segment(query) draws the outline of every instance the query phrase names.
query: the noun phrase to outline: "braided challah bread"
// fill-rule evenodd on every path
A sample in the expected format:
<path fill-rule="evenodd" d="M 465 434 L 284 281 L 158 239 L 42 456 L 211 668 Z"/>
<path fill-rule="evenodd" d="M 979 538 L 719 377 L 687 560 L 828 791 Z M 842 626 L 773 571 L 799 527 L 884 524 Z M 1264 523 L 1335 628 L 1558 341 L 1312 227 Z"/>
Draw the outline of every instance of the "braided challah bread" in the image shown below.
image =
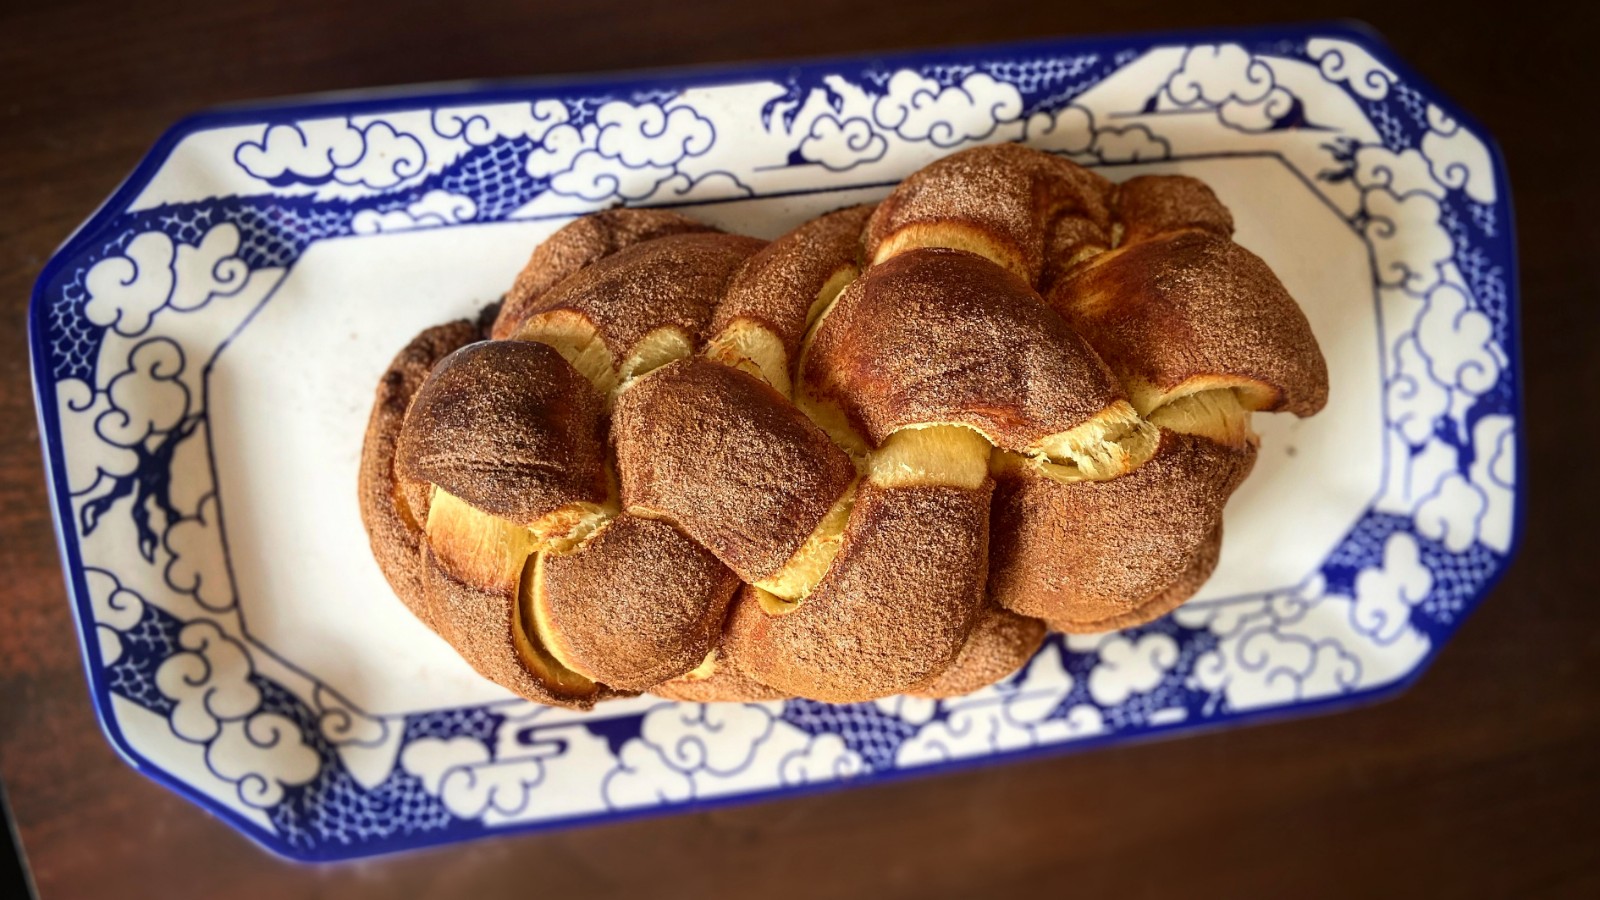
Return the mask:
<path fill-rule="evenodd" d="M 880 204 L 829 213 L 770 243 L 722 232 L 672 212 L 616 209 L 577 219 L 537 248 L 489 327 L 463 321 L 427 330 L 400 353 L 380 384 L 360 468 L 362 511 L 378 562 L 401 600 L 485 676 L 530 699 L 576 708 L 639 691 L 699 702 L 797 697 L 847 703 L 907 692 L 940 698 L 968 692 L 1010 675 L 1037 650 L 1047 631 L 1097 631 L 1148 621 L 1184 602 L 1209 576 L 1220 554 L 1222 507 L 1254 463 L 1253 411 L 1313 414 L 1326 402 L 1327 369 L 1305 317 L 1264 262 L 1232 241 L 1232 217 L 1203 183 L 1180 176 L 1144 176 L 1118 185 L 1057 156 L 1006 144 L 958 152 L 910 176 Z"/>

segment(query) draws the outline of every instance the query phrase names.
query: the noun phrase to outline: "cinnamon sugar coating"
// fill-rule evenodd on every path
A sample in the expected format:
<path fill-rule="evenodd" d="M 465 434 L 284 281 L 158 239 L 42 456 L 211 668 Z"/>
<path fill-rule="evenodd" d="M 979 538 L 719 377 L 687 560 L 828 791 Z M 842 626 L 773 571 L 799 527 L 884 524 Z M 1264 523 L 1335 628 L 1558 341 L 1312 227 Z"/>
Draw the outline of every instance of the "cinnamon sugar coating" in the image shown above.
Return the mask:
<path fill-rule="evenodd" d="M 795 552 L 855 478 L 855 468 L 848 456 L 786 398 L 761 381 L 741 371 L 702 359 L 673 361 L 620 395 L 612 418 L 623 503 L 669 517 L 747 581 L 760 581 L 777 571 Z"/>
<path fill-rule="evenodd" d="M 938 160 L 906 178 L 878 208 L 867 225 L 866 244 L 870 259 L 882 263 L 885 250 L 907 241 L 910 246 L 930 246 L 924 235 L 963 234 L 992 250 L 994 260 L 1032 284 L 1037 283 L 1044 265 L 1047 232 L 1059 217 L 1082 217 L 1102 229 L 1110 229 L 1109 195 L 1112 185 L 1105 179 L 1061 157 L 1012 144 L 997 144 L 973 148 Z"/>
<path fill-rule="evenodd" d="M 1244 385 L 1258 396 L 1252 408 L 1311 416 L 1327 402 L 1327 367 L 1306 317 L 1268 266 L 1249 250 L 1205 230 L 1177 232 L 1105 253 L 1066 275 L 1051 288 L 1048 299 L 1124 381 L 1148 384 L 1162 397 L 1195 378 Z"/>
<path fill-rule="evenodd" d="M 1131 609 L 1116 612 L 1103 618 L 1076 619 L 1072 618 L 1052 619 L 1047 624 L 1051 630 L 1066 633 L 1098 633 L 1151 621 L 1169 613 L 1191 598 L 1207 581 L 1215 569 L 1220 558 L 1223 532 L 1223 525 L 1220 520 L 1209 536 L 1190 554 L 1188 566 L 1164 588 L 1156 591 L 1132 605 Z"/>
<path fill-rule="evenodd" d="M 1021 614 L 1057 622 L 1102 623 L 1130 621 L 1150 596 L 1166 589 L 1182 576 L 1220 521 L 1224 502 L 1253 466 L 1255 447 L 1229 448 L 1208 439 L 1163 429 L 1155 454 L 1136 471 L 1107 481 L 1057 482 L 1022 464 L 997 472 L 988 590 L 997 603 Z"/>
<path fill-rule="evenodd" d="M 777 689 L 761 684 L 739 670 L 725 659 L 721 658 L 719 652 L 719 658 L 714 660 L 714 667 L 710 675 L 702 677 L 685 676 L 667 681 L 650 689 L 650 693 L 667 699 L 700 703 L 727 702 L 763 702 L 786 699 L 789 695 Z"/>
<path fill-rule="evenodd" d="M 488 341 L 465 346 L 441 361 L 416 395 L 399 436 L 397 461 L 402 477 L 433 483 L 488 513 L 527 525 L 569 503 L 602 503 L 606 498 L 603 403 L 588 381 L 548 345 L 517 341 Z"/>
<path fill-rule="evenodd" d="M 838 274 L 859 270 L 863 253 L 861 231 L 874 206 L 862 205 L 834 211 L 812 220 L 776 240 L 751 257 L 730 282 L 725 296 L 715 309 L 710 332 L 720 332 L 740 319 L 757 323 L 778 336 L 790 359 L 795 358 L 807 325 L 807 317 L 822 288 Z"/>
<path fill-rule="evenodd" d="M 929 681 L 914 688 L 910 693 L 921 697 L 940 698 L 961 696 L 995 683 L 1015 673 L 1036 653 L 1048 632 L 1044 621 L 1019 615 L 994 604 L 982 608 L 972 631 L 951 665 Z"/>
<path fill-rule="evenodd" d="M 420 550 L 427 507 L 428 483 L 399 478 L 395 465 L 396 450 L 405 417 L 413 398 L 439 361 L 454 351 L 480 338 L 479 328 L 468 320 L 459 320 L 426 329 L 398 353 L 380 380 L 363 442 L 358 479 L 358 495 L 361 517 L 376 561 L 397 597 L 425 624 L 434 629 L 432 610 L 426 602 L 422 580 Z"/>
<path fill-rule="evenodd" d="M 808 387 L 836 402 L 875 445 L 905 426 L 934 422 L 969 424 L 1002 447 L 1021 449 L 1040 439 L 1082 425 L 1121 397 L 1121 388 L 1097 355 L 1021 278 L 980 256 L 960 250 L 919 248 L 875 266 L 846 289 L 817 329 L 803 372 Z"/>
<path fill-rule="evenodd" d="M 524 324 L 552 312 L 575 313 L 593 324 L 600 338 L 615 360 L 625 360 L 644 337 L 658 329 L 674 329 L 691 342 L 699 341 L 710 321 L 712 307 L 719 301 L 732 274 L 767 242 L 738 235 L 705 232 L 673 234 L 628 246 L 589 265 L 528 304 Z"/>
<path fill-rule="evenodd" d="M 1177 175 L 1135 177 L 1116 186 L 1114 215 L 1116 222 L 1123 227 L 1122 244 L 1136 244 L 1164 233 L 1192 229 L 1202 230 L 1222 238 L 1230 238 L 1234 228 L 1232 216 L 1206 184 L 1198 179 Z"/>
<path fill-rule="evenodd" d="M 597 702 L 615 697 L 632 696 L 632 692 L 616 690 L 600 683 L 590 690 L 576 692 L 555 690 L 550 682 L 534 673 L 518 643 L 524 629 L 518 616 L 519 584 L 484 584 L 468 579 L 441 560 L 426 543 L 422 549 L 422 578 L 439 632 L 479 674 L 525 698 L 550 705 L 589 710 Z"/>
<path fill-rule="evenodd" d="M 644 690 L 693 670 L 718 645 L 727 609 L 740 580 L 705 549 L 666 521 L 646 519 L 624 513 L 603 526 L 578 552 L 545 555 L 540 566 L 540 585 L 550 622 L 558 634 L 563 654 L 592 678 L 615 687 Z"/>
<path fill-rule="evenodd" d="M 1233 216 L 1204 183 L 1184 176 L 1143 176 L 1116 184 L 1059 156 L 1005 144 L 962 150 L 913 173 L 879 204 L 833 211 L 768 244 L 664 211 L 612 210 L 575 220 L 538 248 L 506 297 L 493 333 L 519 341 L 480 344 L 467 322 L 427 332 L 397 358 L 379 389 L 361 462 L 361 508 L 378 561 L 400 597 L 484 675 L 527 698 L 580 709 L 637 690 L 691 702 L 757 702 L 793 697 L 851 703 L 906 692 L 939 698 L 967 693 L 1016 673 L 1050 631 L 1093 632 L 1151 621 L 1194 595 L 1220 559 L 1223 506 L 1255 461 L 1251 411 L 1315 412 L 1327 401 L 1327 369 L 1305 317 L 1265 263 L 1232 240 Z"/>
<path fill-rule="evenodd" d="M 623 249 L 667 235 L 717 231 L 711 226 L 668 210 L 616 208 L 580 217 L 565 225 L 536 247 L 505 298 L 499 315 L 494 322 L 491 336 L 496 339 L 510 339 L 534 312 L 539 300 L 551 289 L 570 276 Z"/>
<path fill-rule="evenodd" d="M 856 702 L 910 690 L 946 669 L 955 659 L 973 627 L 984 598 L 990 491 L 938 486 L 880 488 L 866 483 L 861 488 L 845 534 L 845 543 L 824 580 L 807 599 L 789 613 L 769 614 L 751 587 L 743 589 L 728 623 L 724 651 L 737 667 L 760 682 L 798 696 L 833 702 Z"/>

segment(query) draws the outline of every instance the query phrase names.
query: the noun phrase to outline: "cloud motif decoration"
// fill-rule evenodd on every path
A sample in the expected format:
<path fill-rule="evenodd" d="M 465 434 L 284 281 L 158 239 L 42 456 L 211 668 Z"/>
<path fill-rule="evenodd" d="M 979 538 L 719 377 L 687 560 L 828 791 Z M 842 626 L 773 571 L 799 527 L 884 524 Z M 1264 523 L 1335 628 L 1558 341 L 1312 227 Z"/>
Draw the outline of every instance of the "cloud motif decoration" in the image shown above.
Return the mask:
<path fill-rule="evenodd" d="M 1398 79 L 1393 71 L 1378 61 L 1364 48 L 1350 41 L 1328 38 L 1313 38 L 1307 42 L 1307 55 L 1318 62 L 1320 70 L 1324 77 L 1334 82 L 1347 83 L 1351 91 L 1365 100 L 1375 101 L 1384 99 Z"/>
<path fill-rule="evenodd" d="M 1381 644 L 1388 644 L 1399 638 L 1408 626 L 1411 609 L 1426 598 L 1433 585 L 1433 574 L 1422 564 L 1419 547 L 1414 537 L 1406 532 L 1396 532 L 1386 540 L 1381 566 L 1364 570 L 1357 576 L 1355 586 L 1356 598 L 1351 610 L 1351 621 L 1355 628 Z"/>
<path fill-rule="evenodd" d="M 644 199 L 675 174 L 685 161 L 709 152 L 716 135 L 711 121 L 686 105 L 667 108 L 657 103 L 634 104 L 616 99 L 599 106 L 593 121 L 579 127 L 565 122 L 547 130 L 539 147 L 527 158 L 526 171 L 535 178 L 547 178 L 552 192 L 594 202 L 616 199 L 635 201 Z"/>
<path fill-rule="evenodd" d="M 1386 390 L 1391 409 L 1391 423 L 1413 448 L 1427 442 L 1447 417 L 1464 421 L 1466 411 L 1477 398 L 1493 389 L 1500 379 L 1503 367 L 1493 335 L 1493 324 L 1482 311 L 1473 306 L 1465 290 L 1455 284 L 1441 283 L 1428 292 L 1412 327 L 1400 337 L 1395 346 L 1392 376 Z"/>
<path fill-rule="evenodd" d="M 76 448 L 74 452 L 66 455 L 66 475 L 69 493 L 75 497 L 88 494 L 96 490 L 107 477 L 114 479 L 130 475 L 138 469 L 139 457 L 130 447 L 117 444 L 103 438 L 98 429 L 101 417 L 111 415 L 111 424 L 131 422 L 133 415 L 126 411 L 113 411 L 109 393 L 97 390 L 81 379 L 64 379 L 56 384 L 58 415 L 61 426 L 61 437 L 64 445 Z"/>
<path fill-rule="evenodd" d="M 392 188 L 422 175 L 429 159 L 423 144 L 414 134 L 398 130 L 387 121 L 377 120 L 361 127 L 346 118 L 307 121 L 269 126 L 259 141 L 244 141 L 235 148 L 234 159 L 249 175 L 275 186 L 303 185 L 316 186 L 331 182 L 377 190 Z"/>
<path fill-rule="evenodd" d="M 1510 552 L 1515 513 L 1516 462 L 1516 434 L 1514 420 L 1506 415 L 1489 415 L 1480 418 L 1474 427 L 1472 441 L 1476 454 L 1469 470 L 1470 481 L 1481 493 L 1485 501 L 1485 507 L 1479 523 L 1478 541 L 1502 553 Z"/>
<path fill-rule="evenodd" d="M 108 407 L 95 419 L 95 429 L 100 438 L 117 447 L 130 448 L 139 446 L 153 435 L 171 431 L 188 415 L 190 408 L 190 390 L 181 378 L 185 365 L 183 350 L 174 340 L 164 337 L 146 339 L 134 346 L 127 359 L 127 368 L 111 378 L 106 389 Z"/>
<path fill-rule="evenodd" d="M 527 809 L 532 792 L 546 781 L 546 760 L 559 754 L 562 748 L 557 743 L 546 743 L 514 758 L 492 761 L 489 749 L 476 738 L 459 736 L 450 738 L 425 737 L 408 743 L 400 755 L 400 765 L 408 773 L 420 779 L 425 790 L 439 797 L 449 811 L 462 818 L 473 819 L 492 813 L 511 817 Z"/>
<path fill-rule="evenodd" d="M 1437 423 L 1449 413 L 1451 402 L 1450 390 L 1429 374 L 1429 361 L 1422 351 L 1415 333 L 1401 337 L 1394 350 L 1394 369 L 1385 391 L 1390 413 L 1390 427 L 1398 431 L 1411 447 L 1422 446 L 1433 437 Z"/>
<path fill-rule="evenodd" d="M 570 120 L 570 114 L 566 104 L 558 100 L 544 99 L 525 103 L 515 103 L 465 107 L 453 107 L 434 110 L 431 119 L 431 127 L 440 137 L 464 139 L 471 147 L 485 146 L 504 138 L 525 137 L 536 142 L 542 141 L 551 129 Z"/>
<path fill-rule="evenodd" d="M 1099 661 L 1089 676 L 1088 685 L 1090 693 L 1096 703 L 1107 707 L 1119 705 L 1135 694 L 1147 692 L 1157 687 L 1179 658 L 1179 649 L 1176 641 L 1168 634 L 1148 633 L 1134 641 L 1122 636 L 1113 637 L 1100 644 L 1098 650 Z"/>
<path fill-rule="evenodd" d="M 216 493 L 205 494 L 194 516 L 180 519 L 169 525 L 165 537 L 166 547 L 171 555 L 165 570 L 166 581 L 173 590 L 193 596 L 206 609 L 219 612 L 234 607 L 235 599 L 218 521 Z"/>
<path fill-rule="evenodd" d="M 1293 109 L 1295 99 L 1288 91 L 1277 85 L 1271 66 L 1236 44 L 1194 46 L 1186 50 L 1181 66 L 1164 85 L 1165 95 L 1180 108 L 1213 108 L 1222 122 L 1241 131 L 1253 132 L 1269 130 Z"/>
<path fill-rule="evenodd" d="M 1250 709 L 1346 692 L 1354 688 L 1360 677 L 1360 661 L 1332 639 L 1316 639 L 1260 626 L 1225 640 L 1225 648 L 1203 655 L 1197 660 L 1193 678 L 1199 687 L 1225 695 L 1234 709 Z"/>
<path fill-rule="evenodd" d="M 90 606 L 95 624 L 96 639 L 102 663 L 108 666 L 113 665 L 121 659 L 125 649 L 120 634 L 136 626 L 144 614 L 145 602 L 138 594 L 126 588 L 109 572 L 99 569 L 87 569 L 85 575 Z"/>
<path fill-rule="evenodd" d="M 623 165 L 633 167 L 673 165 L 688 157 L 701 155 L 710 149 L 715 133 L 711 121 L 685 105 L 668 110 L 655 103 L 637 105 L 616 101 L 602 105 L 595 115 L 599 130 L 595 148 L 602 157 L 620 160 Z"/>
<path fill-rule="evenodd" d="M 1070 154 L 1088 153 L 1094 150 L 1098 138 L 1093 113 L 1081 106 L 1070 104 L 1052 112 L 1039 112 L 1029 117 L 1024 135 L 1028 144 L 1039 149 Z M 1143 134 L 1150 137 L 1149 129 L 1144 129 Z"/>
<path fill-rule="evenodd" d="M 176 243 L 164 233 L 149 230 L 133 237 L 122 255 L 108 257 L 92 266 L 84 282 L 90 299 L 83 312 L 93 324 L 110 327 L 123 336 L 137 336 L 148 330 L 152 318 L 165 307 L 184 312 L 196 310 L 216 297 L 237 294 L 250 278 L 248 265 L 236 256 L 241 241 L 237 227 L 226 222 L 209 230 L 197 245 Z"/>
<path fill-rule="evenodd" d="M 372 234 L 410 230 L 415 228 L 446 226 L 471 221 L 477 217 L 477 204 L 470 196 L 455 194 L 434 188 L 403 208 L 381 212 L 367 208 L 356 213 L 352 221 L 352 229 L 357 234 Z"/>
<path fill-rule="evenodd" d="M 305 742 L 299 727 L 291 718 L 272 713 L 260 713 L 249 718 L 223 723 L 219 735 L 207 745 L 205 756 L 207 764 L 219 777 L 236 783 L 240 799 L 248 805 L 261 809 L 271 808 L 283 800 L 286 787 L 305 784 L 313 779 L 321 769 L 320 757 Z"/>
<path fill-rule="evenodd" d="M 175 733 L 191 742 L 206 742 L 218 736 L 223 722 L 243 718 L 259 708 L 262 698 L 259 690 L 249 679 L 252 667 L 242 644 L 223 634 L 216 623 L 200 619 L 185 626 L 179 634 L 178 644 L 185 650 L 166 658 L 156 672 L 156 684 L 159 690 L 176 704 L 169 720 Z"/>
<path fill-rule="evenodd" d="M 671 175 L 657 186 L 653 198 L 668 202 L 689 202 L 703 200 L 723 200 L 753 196 L 753 190 L 729 172 L 716 171 L 707 173 L 697 178 L 692 178 L 686 173 L 678 173 Z"/>
<path fill-rule="evenodd" d="M 791 786 L 850 778 L 865 771 L 865 761 L 839 739 L 818 739 L 777 717 L 782 704 L 662 704 L 645 713 L 640 736 L 624 743 L 615 768 L 604 777 L 601 791 L 612 808 L 637 807 L 733 793 L 776 773 L 782 785 Z"/>
<path fill-rule="evenodd" d="M 1164 138 L 1154 135 L 1146 125 L 1138 124 L 1126 126 L 1107 126 L 1097 129 L 1091 151 L 1101 162 L 1110 163 L 1145 162 L 1162 160 L 1170 157 L 1170 143 Z"/>
<path fill-rule="evenodd" d="M 308 783 L 320 769 L 320 758 L 306 743 L 297 724 L 282 715 L 258 711 L 262 702 L 261 690 L 251 681 L 252 667 L 244 645 L 224 634 L 215 622 L 198 619 L 184 626 L 177 636 L 181 651 L 163 660 L 155 672 L 155 687 L 175 704 L 168 718 L 173 733 L 187 741 L 206 745 L 205 761 L 214 774 L 237 785 L 240 800 L 253 807 L 268 808 L 281 801 L 286 787 Z"/>
<path fill-rule="evenodd" d="M 1398 196 L 1386 190 L 1370 190 L 1363 196 L 1366 219 L 1361 229 L 1373 252 L 1376 276 L 1380 284 L 1399 286 L 1412 293 L 1421 294 L 1432 288 L 1442 277 L 1441 268 L 1452 256 L 1454 245 L 1448 232 L 1441 224 L 1441 210 L 1438 200 L 1426 193 L 1414 193 Z"/>
<path fill-rule="evenodd" d="M 1439 183 L 1453 189 L 1462 189 L 1474 201 L 1484 204 L 1494 203 L 1497 195 L 1494 181 L 1492 161 L 1487 146 L 1473 133 L 1463 128 L 1452 118 L 1436 106 L 1430 104 L 1426 112 L 1430 131 L 1421 140 L 1421 152 L 1429 161 L 1432 173 Z"/>
<path fill-rule="evenodd" d="M 1079 704 L 1057 716 L 1056 711 L 1071 693 L 1075 680 L 1066 669 L 1059 644 L 1050 641 L 1030 663 L 1020 679 L 991 686 L 965 696 L 942 701 L 946 716 L 929 722 L 897 749 L 896 763 L 902 766 L 919 766 L 1013 750 L 1093 735 L 1106 729 L 1101 711 L 1091 704 Z"/>
<path fill-rule="evenodd" d="M 665 707 L 646 715 L 641 730 L 641 739 L 661 755 L 670 766 L 683 771 L 702 769 L 716 774 L 729 774 L 748 767 L 755 757 L 758 748 L 771 734 L 777 721 L 769 709 L 753 704 L 725 704 L 685 705 Z"/>
<path fill-rule="evenodd" d="M 1479 523 L 1486 512 L 1488 503 L 1482 491 L 1460 474 L 1453 472 L 1446 476 L 1422 501 L 1416 509 L 1415 526 L 1419 534 L 1444 545 L 1446 549 L 1454 553 L 1462 553 L 1477 540 Z"/>
<path fill-rule="evenodd" d="M 865 764 L 860 756 L 848 748 L 843 738 L 839 734 L 828 733 L 813 738 L 802 747 L 790 751 L 779 759 L 778 772 L 781 783 L 791 786 L 835 782 L 856 776 L 865 771 Z"/>
<path fill-rule="evenodd" d="M 999 81 L 984 73 L 974 73 L 965 77 L 959 84 L 943 87 L 935 80 L 903 68 L 889 78 L 886 92 L 873 104 L 873 117 L 878 126 L 908 141 L 926 141 L 945 150 L 990 136 L 1000 124 L 1020 118 L 1023 106 L 1021 95 L 1014 85 Z"/>
<path fill-rule="evenodd" d="M 336 754 L 351 778 L 367 790 L 377 789 L 396 768 L 398 755 L 405 733 L 402 723 L 386 717 L 370 715 L 356 707 L 325 684 L 318 684 L 312 691 L 312 707 L 317 711 L 316 730 Z"/>
<path fill-rule="evenodd" d="M 1499 381 L 1500 365 L 1494 350 L 1493 324 L 1483 312 L 1473 307 L 1465 291 L 1454 284 L 1440 284 L 1428 294 L 1424 311 L 1417 321 L 1416 333 L 1419 346 L 1427 358 L 1429 375 L 1440 384 L 1476 397 L 1490 390 Z"/>
<path fill-rule="evenodd" d="M 1348 617 L 1352 599 L 1325 594 L 1325 582 L 1317 576 L 1294 590 L 1256 600 L 1179 609 L 1178 621 L 1188 627 L 1207 627 L 1219 638 L 1216 647 L 1199 655 L 1189 678 L 1190 687 L 1205 691 L 1235 711 L 1268 707 L 1309 699 L 1339 695 L 1373 683 L 1378 673 L 1367 671 L 1357 648 L 1344 646 L 1331 624 Z M 1421 653 L 1414 632 L 1406 631 L 1410 644 L 1397 643 L 1395 653 Z"/>
<path fill-rule="evenodd" d="M 1428 194 L 1436 199 L 1443 199 L 1446 191 L 1434 177 L 1429 161 L 1419 150 L 1412 148 L 1397 152 L 1379 144 L 1359 146 L 1354 153 L 1355 168 L 1351 171 L 1354 182 L 1364 190 L 1383 190 L 1396 197 L 1405 197 L 1414 193 Z"/>
<path fill-rule="evenodd" d="M 874 130 L 871 122 L 864 118 L 854 117 L 841 121 L 833 115 L 823 115 L 813 120 L 809 133 L 799 146 L 799 155 L 808 161 L 818 163 L 832 171 L 845 171 L 858 165 L 879 160 L 887 153 L 888 141 Z"/>

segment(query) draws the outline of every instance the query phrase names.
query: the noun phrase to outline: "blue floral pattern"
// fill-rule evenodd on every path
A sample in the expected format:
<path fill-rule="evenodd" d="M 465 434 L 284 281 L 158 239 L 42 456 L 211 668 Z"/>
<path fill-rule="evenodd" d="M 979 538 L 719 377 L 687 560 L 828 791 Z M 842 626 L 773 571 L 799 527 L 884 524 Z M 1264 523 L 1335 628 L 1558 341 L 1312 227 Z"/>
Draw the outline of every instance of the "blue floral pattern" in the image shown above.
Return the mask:
<path fill-rule="evenodd" d="M 1520 509 L 1514 260 L 1503 170 L 1486 140 L 1367 35 L 1331 27 L 1200 44 L 1186 39 L 1083 41 L 587 85 L 286 107 L 200 118 L 177 129 L 46 268 L 36 288 L 31 321 L 34 369 L 56 510 L 96 701 L 113 742 L 143 770 L 191 796 L 275 851 L 306 860 L 350 857 L 504 831 L 877 778 L 1042 747 L 1067 747 L 1370 696 L 1412 678 L 1507 565 Z M 939 702 L 905 697 L 842 707 L 806 701 L 703 706 L 640 699 L 585 717 L 511 700 L 375 716 L 249 636 L 232 574 L 210 454 L 207 378 L 212 363 L 312 244 L 333 238 L 573 215 L 615 204 L 681 204 L 886 185 L 939 154 L 986 141 L 1024 141 L 1092 165 L 1181 160 L 1239 152 L 1276 155 L 1368 246 L 1380 330 L 1385 455 L 1382 490 L 1318 567 L 1282 590 L 1191 603 L 1156 623 L 1106 635 L 1054 637 L 1021 673 L 969 696 Z"/>

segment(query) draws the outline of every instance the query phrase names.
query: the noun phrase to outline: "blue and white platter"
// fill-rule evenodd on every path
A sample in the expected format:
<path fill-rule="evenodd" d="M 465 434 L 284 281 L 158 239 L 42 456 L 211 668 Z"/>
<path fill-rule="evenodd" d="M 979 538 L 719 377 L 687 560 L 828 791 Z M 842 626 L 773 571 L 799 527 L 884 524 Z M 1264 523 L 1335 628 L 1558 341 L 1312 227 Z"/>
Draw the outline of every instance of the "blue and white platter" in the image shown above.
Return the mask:
<path fill-rule="evenodd" d="M 201 114 L 177 124 L 42 270 L 29 318 L 34 382 L 59 538 L 94 703 L 112 744 L 134 765 L 282 855 L 313 861 L 355 857 L 503 833 L 798 792 L 1238 722 L 1385 695 L 1412 681 L 1499 577 L 1516 545 L 1522 499 L 1514 243 L 1505 168 L 1490 139 L 1368 32 L 1344 26 L 1075 40 L 800 63 L 346 96 Z M 618 204 L 673 206 L 736 231 L 771 237 L 824 210 L 881 196 L 903 175 L 960 147 L 1018 140 L 1097 167 L 1112 179 L 1172 170 L 1204 178 L 1236 215 L 1239 241 L 1266 259 L 1305 308 L 1330 363 L 1332 401 L 1315 419 L 1257 416 L 1264 446 L 1254 474 L 1229 504 L 1223 561 L 1202 594 L 1163 620 L 1117 633 L 1052 639 L 1015 678 L 967 697 L 833 706 L 805 701 L 703 706 L 640 697 L 581 714 L 521 702 L 483 679 L 394 600 L 369 553 L 355 498 L 357 456 L 374 387 L 389 358 L 417 331 L 497 299 L 540 239 L 577 214 Z"/>

